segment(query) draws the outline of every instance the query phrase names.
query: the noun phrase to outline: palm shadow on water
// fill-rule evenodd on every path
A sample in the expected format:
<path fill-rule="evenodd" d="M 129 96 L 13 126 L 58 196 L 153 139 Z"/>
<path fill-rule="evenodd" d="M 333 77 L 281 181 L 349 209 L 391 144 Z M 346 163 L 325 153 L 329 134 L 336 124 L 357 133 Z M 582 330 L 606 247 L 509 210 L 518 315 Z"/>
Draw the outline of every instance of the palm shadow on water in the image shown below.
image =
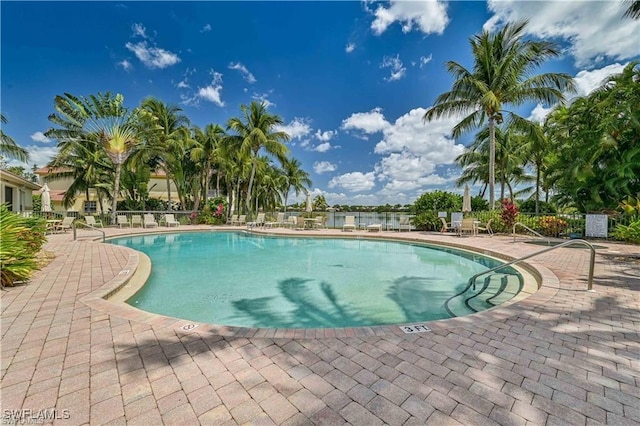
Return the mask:
<path fill-rule="evenodd" d="M 246 298 L 232 302 L 239 318 L 250 321 L 257 327 L 308 328 L 325 328 L 376 325 L 381 324 L 376 317 L 377 312 L 365 312 L 340 300 L 329 283 L 321 281 L 319 289 L 323 300 L 318 299 L 318 293 L 310 279 L 290 278 L 278 282 L 279 292 L 293 309 L 286 311 L 287 307 L 279 307 L 277 297 Z M 395 279 L 385 295 L 396 304 L 403 317 L 393 322 L 402 323 L 424 321 L 448 317 L 443 304 L 455 291 L 433 291 L 432 284 L 437 280 L 429 277 L 405 276 Z M 363 294 L 363 299 L 368 296 Z"/>
<path fill-rule="evenodd" d="M 272 297 L 266 297 L 254 299 L 242 299 L 231 303 L 242 317 L 250 319 L 257 327 L 304 328 L 331 327 L 341 327 L 359 325 L 369 322 L 366 317 L 355 309 L 341 304 L 329 283 L 321 282 L 320 287 L 321 293 L 328 303 L 321 306 L 313 294 L 313 290 L 310 286 L 310 279 L 290 278 L 278 282 L 278 289 L 285 300 L 295 307 L 288 313 L 278 309 L 276 299 Z"/>

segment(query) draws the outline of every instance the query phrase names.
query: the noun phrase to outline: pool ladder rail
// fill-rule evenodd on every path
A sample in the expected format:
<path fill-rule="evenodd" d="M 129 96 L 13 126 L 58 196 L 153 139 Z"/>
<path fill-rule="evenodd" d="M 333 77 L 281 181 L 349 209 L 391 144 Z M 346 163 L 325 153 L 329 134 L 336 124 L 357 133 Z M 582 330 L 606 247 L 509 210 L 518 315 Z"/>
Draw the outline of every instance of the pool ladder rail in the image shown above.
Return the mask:
<path fill-rule="evenodd" d="M 476 279 L 483 275 L 491 273 L 509 266 L 562 247 L 578 244 L 587 246 L 590 250 L 590 262 L 589 267 L 587 291 L 593 292 L 593 278 L 595 262 L 595 249 L 593 245 L 587 241 L 580 239 L 565 242 L 516 259 L 479 273 L 470 278 L 467 285 L 463 290 L 446 300 L 444 306 L 448 313 L 453 317 L 457 316 L 450 306 L 450 302 L 455 299 L 468 293 L 464 298 L 464 304 L 471 312 L 466 313 L 473 313 L 478 311 L 473 305 L 474 298 L 485 303 L 485 309 L 502 302 L 493 303 L 494 299 L 499 298 L 503 293 L 507 292 L 509 285 L 509 276 L 515 276 L 511 274 L 503 274 L 498 285 L 492 285 L 491 277 L 499 274 L 494 274 L 486 278 L 483 285 L 477 293 L 475 292 L 476 288 Z M 492 291 L 496 291 L 489 297 L 481 297 L 483 293 L 488 293 Z M 519 276 L 519 288 L 518 293 L 522 288 L 522 278 Z"/>
<path fill-rule="evenodd" d="M 106 242 L 106 235 L 104 231 L 104 230 L 95 227 L 91 225 L 87 224 L 83 222 L 73 222 L 72 226 L 73 232 L 73 238 L 75 242 L 78 238 L 77 233 L 77 225 L 80 225 L 86 228 L 87 228 L 100 232 L 102 235 L 102 242 Z"/>
<path fill-rule="evenodd" d="M 523 228 L 524 228 L 538 237 L 542 239 L 546 239 L 547 243 L 549 246 L 551 242 L 550 239 L 545 237 L 536 231 L 532 229 L 524 224 L 520 222 L 515 222 L 517 223 L 514 223 L 512 231 L 513 239 L 514 243 L 516 240 L 516 227 L 519 226 Z"/>

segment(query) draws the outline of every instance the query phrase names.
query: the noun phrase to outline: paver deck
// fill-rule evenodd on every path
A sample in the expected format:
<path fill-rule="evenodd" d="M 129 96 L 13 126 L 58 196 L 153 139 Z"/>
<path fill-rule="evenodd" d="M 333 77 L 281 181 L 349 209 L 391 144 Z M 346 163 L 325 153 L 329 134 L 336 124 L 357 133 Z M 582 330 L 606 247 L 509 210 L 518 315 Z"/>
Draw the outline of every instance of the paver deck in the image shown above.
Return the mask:
<path fill-rule="evenodd" d="M 94 297 L 95 292 L 122 279 L 138 258 L 128 248 L 87 240 L 74 242 L 69 234 L 51 235 L 44 249 L 55 252 L 56 258 L 26 285 L 1 291 L 1 402 L 3 423 L 53 420 L 53 424 L 286 424 L 353 425 L 556 424 L 640 424 L 640 262 L 622 258 L 626 255 L 640 255 L 639 246 L 597 242 L 608 248 L 597 251 L 594 292 L 585 292 L 589 250 L 561 248 L 531 260 L 559 279 L 546 281 L 539 293 L 525 300 L 475 316 L 434 322 L 431 333 L 405 334 L 384 328 L 312 331 L 233 330 L 202 326 L 186 332 L 180 327 L 187 323 L 124 308 Z M 428 241 L 455 243 L 516 257 L 540 250 L 540 246 L 513 242 L 509 237 L 455 237 L 433 233 L 405 232 L 403 236 Z M 304 233 L 342 234 L 338 231 L 321 230 Z M 107 228 L 108 235 L 132 232 Z M 399 236 L 385 230 L 376 236 Z"/>

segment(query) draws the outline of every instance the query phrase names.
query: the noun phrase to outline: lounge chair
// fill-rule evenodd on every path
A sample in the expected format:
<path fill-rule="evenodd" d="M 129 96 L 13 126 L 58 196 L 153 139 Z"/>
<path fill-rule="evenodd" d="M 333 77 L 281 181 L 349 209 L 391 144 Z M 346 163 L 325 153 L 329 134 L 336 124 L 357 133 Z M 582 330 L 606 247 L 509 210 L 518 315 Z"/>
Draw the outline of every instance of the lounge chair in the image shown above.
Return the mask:
<path fill-rule="evenodd" d="M 444 218 L 441 217 L 439 218 L 442 224 L 442 227 L 440 231 L 441 233 L 445 233 L 450 230 L 452 229 L 450 225 L 451 224 L 448 224 Z"/>
<path fill-rule="evenodd" d="M 305 230 L 306 228 L 305 219 L 302 215 L 300 216 L 295 217 L 296 220 L 295 229 L 300 230 Z"/>
<path fill-rule="evenodd" d="M 370 232 L 381 232 L 382 230 L 382 224 L 378 224 L 380 223 L 376 224 L 370 224 L 367 226 L 367 230 Z"/>
<path fill-rule="evenodd" d="M 242 225 L 246 224 L 246 215 L 240 215 L 238 218 L 236 225 Z"/>
<path fill-rule="evenodd" d="M 231 215 L 228 219 L 226 223 L 226 224 L 231 225 L 233 225 L 237 223 L 238 219 L 238 215 L 237 214 L 235 215 Z"/>
<path fill-rule="evenodd" d="M 125 226 L 131 227 L 131 224 L 128 219 L 126 215 L 118 215 L 117 218 L 117 224 L 121 229 L 124 225 Z"/>
<path fill-rule="evenodd" d="M 289 216 L 285 222 L 284 222 L 286 227 L 288 227 L 295 228 L 297 225 L 297 217 L 295 216 Z"/>
<path fill-rule="evenodd" d="M 165 214 L 164 217 L 164 221 L 166 226 L 169 227 L 174 226 L 178 227 L 180 226 L 180 222 L 175 219 L 173 214 Z"/>
<path fill-rule="evenodd" d="M 491 227 L 491 225 L 494 219 L 492 218 L 493 219 L 489 219 L 485 226 L 481 225 L 481 224 L 476 227 L 477 231 L 482 231 L 486 232 L 491 236 L 493 235 L 493 231 Z"/>
<path fill-rule="evenodd" d="M 326 226 L 326 216 L 317 216 L 316 218 L 315 216 L 315 221 L 313 224 L 313 228 L 320 229 L 325 228 Z"/>
<path fill-rule="evenodd" d="M 399 220 L 398 231 L 399 232 L 400 232 L 404 229 L 408 230 L 406 231 L 411 231 L 411 226 L 410 218 L 407 216 L 401 216 Z"/>
<path fill-rule="evenodd" d="M 264 226 L 265 222 L 265 214 L 263 213 L 258 213 L 257 217 L 256 217 L 255 221 L 247 222 L 247 227 L 251 228 L 260 226 Z"/>
<path fill-rule="evenodd" d="M 64 231 L 66 232 L 67 230 L 72 228 L 72 225 L 76 217 L 72 217 L 68 216 L 63 218 L 62 222 L 58 225 L 57 226 L 57 230 L 60 231 Z"/>
<path fill-rule="evenodd" d="M 469 232 L 475 235 L 477 234 L 476 219 L 472 218 L 463 218 L 459 228 L 459 235 L 461 235 L 465 232 Z"/>
<path fill-rule="evenodd" d="M 103 225 L 101 220 L 96 220 L 94 216 L 84 216 L 85 223 L 90 226 L 95 227 L 93 228 L 98 227 L 103 228 Z"/>
<path fill-rule="evenodd" d="M 355 230 L 356 228 L 355 220 L 355 216 L 346 216 L 345 218 L 345 222 L 343 225 L 343 231 L 350 230 Z"/>
<path fill-rule="evenodd" d="M 284 226 L 285 217 L 285 213 L 278 213 L 275 221 L 271 221 L 267 222 L 264 223 L 264 226 L 272 227 L 276 226 L 277 227 Z"/>
<path fill-rule="evenodd" d="M 142 216 L 138 215 L 132 215 L 131 218 L 131 227 L 138 226 L 143 227 L 143 225 Z"/>
<path fill-rule="evenodd" d="M 155 227 L 159 226 L 152 214 L 144 214 L 143 222 L 144 228 Z"/>

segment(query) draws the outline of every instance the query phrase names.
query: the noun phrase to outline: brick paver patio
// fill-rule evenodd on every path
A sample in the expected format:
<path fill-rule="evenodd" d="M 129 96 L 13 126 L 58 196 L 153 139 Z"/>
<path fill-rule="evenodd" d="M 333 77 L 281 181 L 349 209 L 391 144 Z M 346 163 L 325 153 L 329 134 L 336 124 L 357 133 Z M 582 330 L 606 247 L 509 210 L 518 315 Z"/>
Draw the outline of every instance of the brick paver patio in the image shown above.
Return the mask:
<path fill-rule="evenodd" d="M 640 263 L 623 256 L 640 256 L 640 247 L 606 242 L 596 257 L 594 293 L 585 292 L 589 250 L 562 247 L 529 262 L 540 267 L 546 279 L 541 291 L 523 301 L 474 316 L 430 323 L 432 332 L 404 335 L 397 327 L 303 331 L 238 330 L 202 325 L 188 332 L 180 328 L 188 322 L 147 314 L 100 299 L 96 291 L 125 280 L 138 263 L 135 253 L 123 247 L 86 240 L 73 242 L 70 234 L 52 235 L 45 247 L 57 257 L 26 285 L 2 290 L 1 397 L 3 423 L 44 421 L 54 417 L 53 424 L 288 424 L 353 425 L 512 424 L 640 425 Z M 410 232 L 403 237 L 460 244 L 511 256 L 526 255 L 544 247 L 516 242 L 507 237 L 466 237 Z M 124 232 L 108 228 L 109 236 Z M 322 235 L 341 232 L 321 230 Z M 381 232 L 392 237 L 399 233 Z"/>

